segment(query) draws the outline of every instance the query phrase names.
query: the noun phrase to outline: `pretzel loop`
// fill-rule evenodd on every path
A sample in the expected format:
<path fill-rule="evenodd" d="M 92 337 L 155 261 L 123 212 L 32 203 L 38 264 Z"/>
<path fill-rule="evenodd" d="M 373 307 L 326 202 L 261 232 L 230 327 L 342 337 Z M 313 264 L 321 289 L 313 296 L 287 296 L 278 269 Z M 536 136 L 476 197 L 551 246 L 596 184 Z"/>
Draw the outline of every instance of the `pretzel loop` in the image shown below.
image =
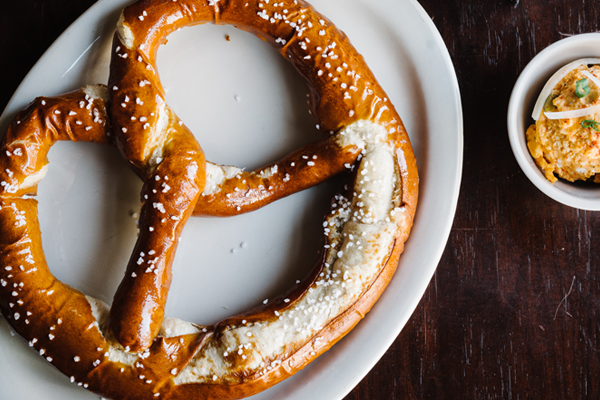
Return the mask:
<path fill-rule="evenodd" d="M 118 399 L 146 399 L 159 397 L 173 399 L 233 399 L 253 395 L 294 374 L 348 333 L 371 308 L 392 277 L 411 228 L 416 207 L 418 184 L 416 164 L 408 136 L 396 111 L 358 53 L 332 23 L 302 0 L 284 0 L 273 4 L 266 0 L 142 0 L 124 9 L 114 38 L 108 87 L 95 86 L 54 98 L 40 98 L 17 116 L 3 139 L 0 157 L 0 268 L 0 311 L 19 335 L 75 382 L 106 397 Z M 311 110 L 326 137 L 256 171 L 246 172 L 231 166 L 221 166 L 207 162 L 197 141 L 166 103 L 164 92 L 156 71 L 156 50 L 171 32 L 182 27 L 207 22 L 232 25 L 248 31 L 271 43 L 303 76 L 309 85 Z M 163 317 L 171 276 L 171 266 L 181 230 L 191 214 L 228 216 L 251 211 L 280 198 L 316 184 L 346 169 L 354 170 L 350 184 L 332 200 L 332 209 L 323 221 L 324 247 L 318 263 L 302 282 L 268 303 L 208 327 Z M 36 201 L 26 195 L 34 194 L 46 168 L 46 153 L 57 140 L 88 141 L 115 145 L 143 181 L 140 234 L 111 308 L 53 278 L 43 256 Z"/>

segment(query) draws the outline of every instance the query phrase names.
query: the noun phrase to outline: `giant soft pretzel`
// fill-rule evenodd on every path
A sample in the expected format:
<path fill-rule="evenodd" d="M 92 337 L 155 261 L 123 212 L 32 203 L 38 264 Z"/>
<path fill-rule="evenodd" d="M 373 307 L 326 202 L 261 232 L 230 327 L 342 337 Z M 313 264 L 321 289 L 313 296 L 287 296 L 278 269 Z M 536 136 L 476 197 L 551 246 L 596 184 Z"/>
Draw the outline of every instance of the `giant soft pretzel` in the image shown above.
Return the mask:
<path fill-rule="evenodd" d="M 393 275 L 414 219 L 418 188 L 416 165 L 408 137 L 399 117 L 362 58 L 333 24 L 301 0 L 146 0 L 125 8 L 115 34 L 109 86 L 95 86 L 54 98 L 38 98 L 12 122 L 2 142 L 0 166 L 0 310 L 15 331 L 52 364 L 78 384 L 105 397 L 117 399 L 235 399 L 255 394 L 294 374 L 348 333 L 374 304 Z M 308 81 L 312 111 L 327 138 L 307 146 L 270 165 L 253 172 L 207 163 L 193 135 L 168 107 L 155 67 L 156 50 L 169 33 L 182 27 L 206 22 L 229 24 L 251 32 L 272 44 Z M 162 316 L 170 282 L 170 268 L 181 229 L 190 215 L 234 215 L 252 210 L 312 185 L 346 169 L 353 169 L 352 185 L 333 199 L 331 211 L 323 221 L 325 243 L 321 258 L 303 282 L 264 305 L 207 327 Z M 143 180 L 140 234 L 112 308 L 56 280 L 48 270 L 42 249 L 36 201 L 31 198 L 44 174 L 48 149 L 58 140 L 88 141 L 115 145 Z"/>

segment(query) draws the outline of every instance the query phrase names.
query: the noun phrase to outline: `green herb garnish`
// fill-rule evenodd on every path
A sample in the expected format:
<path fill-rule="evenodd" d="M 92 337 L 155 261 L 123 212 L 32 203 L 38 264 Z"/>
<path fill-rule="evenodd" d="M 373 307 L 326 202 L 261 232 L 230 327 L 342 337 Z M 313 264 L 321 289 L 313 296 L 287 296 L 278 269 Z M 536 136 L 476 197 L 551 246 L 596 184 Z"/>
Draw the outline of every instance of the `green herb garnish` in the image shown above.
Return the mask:
<path fill-rule="evenodd" d="M 576 81 L 575 94 L 580 98 L 584 97 L 588 94 L 590 93 L 590 89 L 588 85 L 588 80 L 586 78 Z"/>
<path fill-rule="evenodd" d="M 600 132 L 600 123 L 599 123 L 594 120 L 584 120 L 581 122 L 581 126 L 584 128 L 591 128 L 595 130 L 596 131 Z"/>

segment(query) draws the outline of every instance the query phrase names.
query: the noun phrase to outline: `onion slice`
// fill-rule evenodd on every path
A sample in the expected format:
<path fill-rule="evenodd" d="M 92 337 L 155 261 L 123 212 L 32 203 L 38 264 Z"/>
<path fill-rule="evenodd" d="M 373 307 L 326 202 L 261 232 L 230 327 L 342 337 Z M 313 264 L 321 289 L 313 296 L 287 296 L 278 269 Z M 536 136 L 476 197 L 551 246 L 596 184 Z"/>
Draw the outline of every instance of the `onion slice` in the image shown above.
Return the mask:
<path fill-rule="evenodd" d="M 588 71 L 582 71 L 582 74 L 589 78 L 597 87 L 599 90 L 600 88 L 600 79 L 598 79 L 598 78 Z"/>
<path fill-rule="evenodd" d="M 544 115 L 549 119 L 553 120 L 560 119 L 577 118 L 582 117 L 600 112 L 600 104 L 584 108 L 566 111 L 556 112 L 544 112 Z"/>
<path fill-rule="evenodd" d="M 532 118 L 537 121 L 541 114 L 546 100 L 556 85 L 570 72 L 581 65 L 596 64 L 600 64 L 600 58 L 583 58 L 574 61 L 564 66 L 554 73 L 544 86 L 535 104 L 532 114 Z M 589 109 L 583 109 L 563 112 L 545 113 L 545 114 L 549 119 L 572 118 L 574 117 L 560 117 L 552 118 L 547 115 L 550 114 L 560 114 L 578 112 Z M 579 116 L 583 116 L 596 113 L 591 111 Z"/>

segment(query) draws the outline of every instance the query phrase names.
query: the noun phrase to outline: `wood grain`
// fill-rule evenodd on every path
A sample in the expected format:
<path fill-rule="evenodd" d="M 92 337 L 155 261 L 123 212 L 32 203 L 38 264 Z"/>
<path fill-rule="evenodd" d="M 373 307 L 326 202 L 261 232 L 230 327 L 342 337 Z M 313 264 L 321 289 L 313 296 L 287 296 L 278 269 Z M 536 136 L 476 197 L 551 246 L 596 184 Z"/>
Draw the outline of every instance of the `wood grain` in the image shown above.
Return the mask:
<path fill-rule="evenodd" d="M 511 152 L 506 131 L 506 115 L 509 96 L 518 75 L 533 56 L 550 44 L 569 35 L 600 30 L 600 8 L 597 3 L 583 0 L 523 0 L 516 6 L 510 0 L 419 0 L 438 28 L 448 48 L 456 69 L 462 96 L 465 130 L 464 176 L 454 226 L 438 270 L 412 318 L 384 357 L 354 390 L 349 393 L 345 400 L 384 399 L 600 399 L 599 314 L 600 308 L 600 251 L 593 250 L 600 227 L 600 213 L 575 210 L 552 201 L 536 189 L 522 173 Z M 0 109 L 4 108 L 16 88 L 31 67 L 58 35 L 95 1 L 89 0 L 26 0 L 5 2 L 0 15 L 0 72 L 4 82 L 0 87 Z"/>
<path fill-rule="evenodd" d="M 599 398 L 598 316 L 600 301 L 600 252 L 593 248 L 600 224 L 600 213 L 575 210 L 552 201 L 536 189 L 521 171 L 511 152 L 506 129 L 506 114 L 510 93 L 519 74 L 534 55 L 550 44 L 569 35 L 598 31 L 599 5 L 581 0 L 563 1 L 522 0 L 516 8 L 510 1 L 419 0 L 442 34 L 456 68 L 461 91 L 465 126 L 465 147 L 463 180 L 455 222 L 445 251 L 436 273 L 416 312 L 388 352 L 360 384 L 347 396 L 346 400 L 371 399 L 560 399 Z"/>

